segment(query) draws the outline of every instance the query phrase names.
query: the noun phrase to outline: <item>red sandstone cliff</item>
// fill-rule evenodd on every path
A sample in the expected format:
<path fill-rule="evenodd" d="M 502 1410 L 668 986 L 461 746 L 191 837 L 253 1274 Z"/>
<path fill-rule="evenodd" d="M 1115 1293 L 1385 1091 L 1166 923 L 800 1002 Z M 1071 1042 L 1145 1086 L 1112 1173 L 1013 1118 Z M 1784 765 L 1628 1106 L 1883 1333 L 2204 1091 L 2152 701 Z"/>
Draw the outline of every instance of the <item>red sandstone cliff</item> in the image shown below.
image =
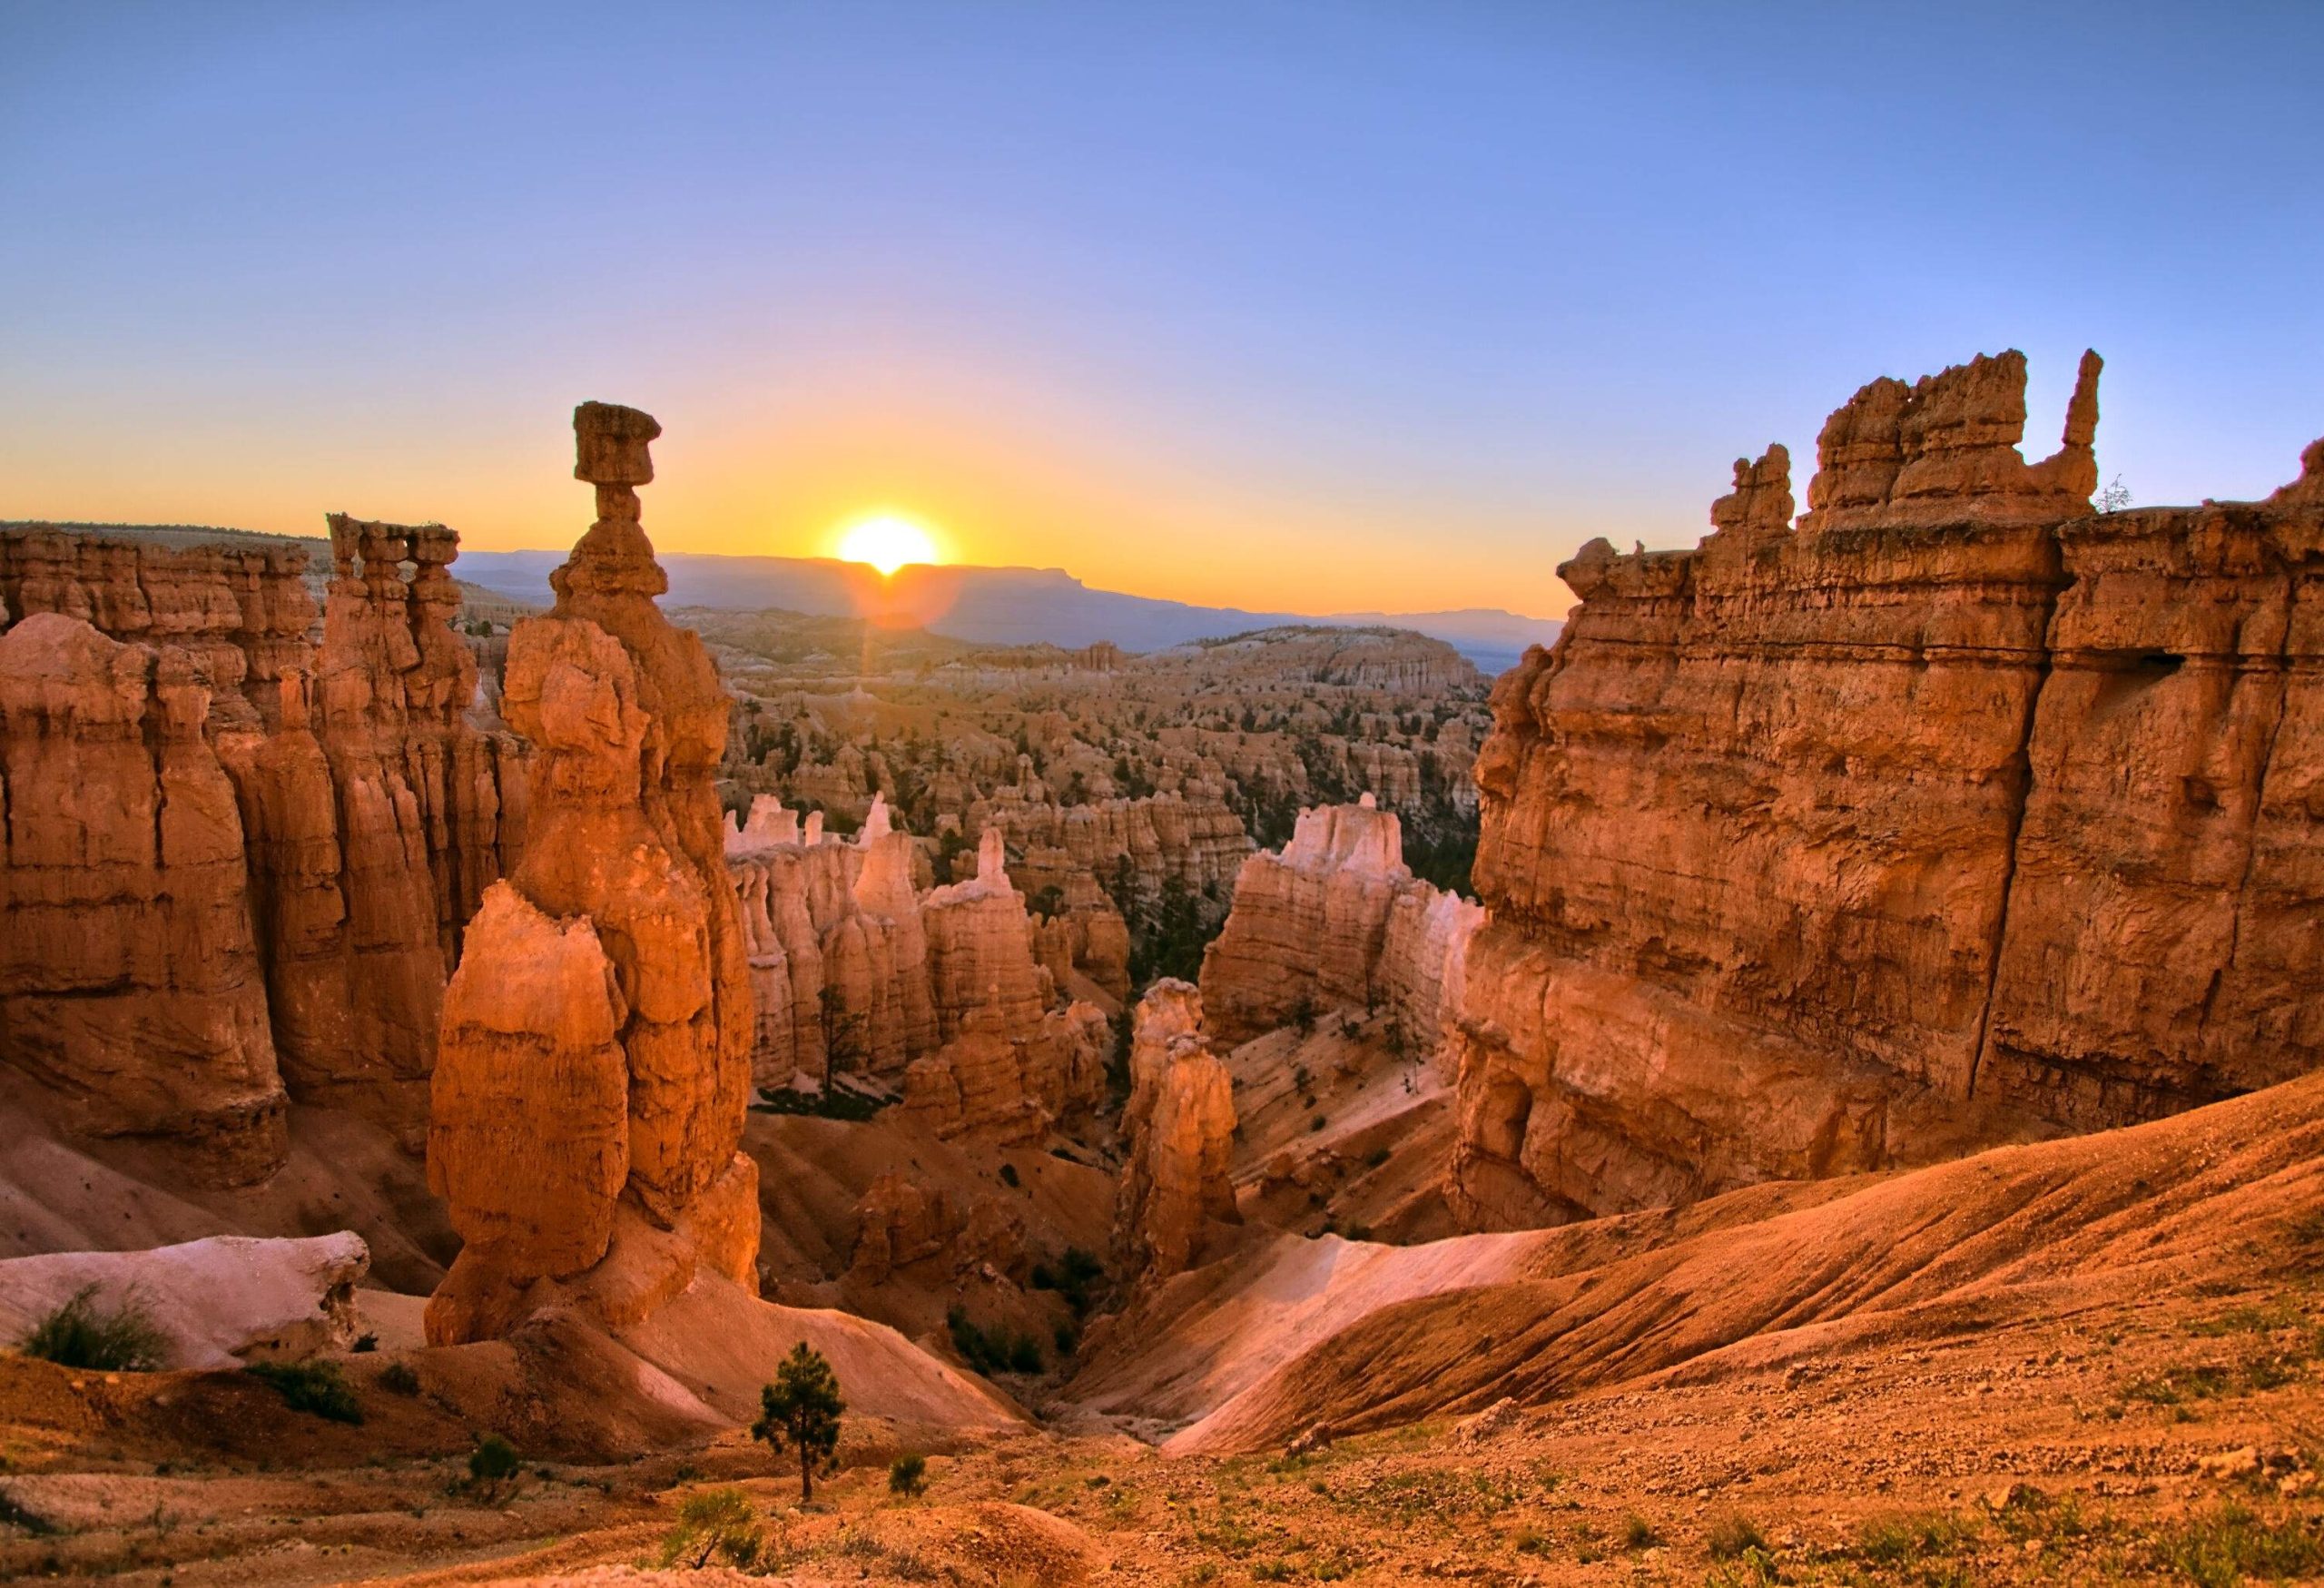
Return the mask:
<path fill-rule="evenodd" d="M 2058 455 L 2038 465 L 2022 460 L 2024 360 L 2013 352 L 1919 382 L 1874 381 L 1831 418 L 1797 528 L 1782 451 L 1744 465 L 1698 550 L 1620 556 L 1596 540 L 1560 571 L 1582 599 L 1554 650 L 1531 653 L 1495 689 L 1495 731 L 1478 759 L 1484 832 L 1473 876 L 1492 918 L 1472 945 L 1458 1038 L 1462 1123 L 1449 1193 L 1471 1225 L 1519 1225 L 1688 1199 L 1752 1180 L 1924 1161 L 1992 1141 L 2134 1121 L 2280 1079 L 2324 1060 L 2324 508 L 2311 482 L 2262 502 L 2092 516 L 2097 359 L 2085 357 Z"/>
<path fill-rule="evenodd" d="M 5 813 L 5 866 L 0 869 L 0 1056 L 42 1080 L 63 1100 L 65 1123 L 84 1134 L 155 1137 L 180 1149 L 196 1179 L 241 1184 L 271 1174 L 285 1154 L 282 1092 L 246 893 L 242 833 L 231 785 L 203 731 L 212 694 L 185 649 L 118 644 L 77 617 L 39 612 L 0 635 L 0 813 Z"/>
<path fill-rule="evenodd" d="M 142 666 L 162 687 L 170 726 L 144 735 L 175 768 L 202 762 L 223 773 L 228 800 L 163 800 L 173 843 L 154 860 L 169 872 L 135 883 L 103 869 L 69 880 L 50 853 L 67 825 L 84 832 L 66 849 L 87 853 L 92 829 L 67 805 L 25 816 L 0 874 L 11 922 L 5 998 L 28 1010 L 74 999 L 84 1031 L 137 1031 L 147 1058 L 125 1065 L 113 1041 L 45 1043 L 25 1020 L 0 1031 L 0 1055 L 63 1090 L 76 1129 L 190 1145 L 201 1179 L 261 1179 L 282 1161 L 281 1094 L 353 1105 L 418 1139 L 444 979 L 458 929 L 520 835 L 523 747 L 468 724 L 475 670 L 450 631 L 452 533 L 332 518 L 336 575 L 319 638 L 301 547 L 167 546 L 34 528 L 0 532 L 0 608 L 73 625 L 80 639 L 25 646 L 0 674 L 46 696 L 90 701 L 116 689 L 115 670 Z M 104 790 L 120 802 L 97 827 L 117 826 L 141 797 L 122 766 L 121 723 L 101 733 L 84 709 L 61 716 L 26 705 L 0 734 L 0 755 L 85 804 Z M 164 1054 L 210 1052 L 217 1021 L 243 1025 L 246 979 L 260 1036 L 231 1038 L 231 1064 L 192 1063 L 168 1108 L 136 1100 L 134 1073 Z M 152 1021 L 154 988 L 216 989 L 218 1015 Z M 104 944 L 138 909 L 189 913 L 198 894 L 208 928 L 141 930 L 117 948 Z M 257 974 L 220 969 L 241 958 L 229 939 L 249 942 Z M 192 845 L 205 855 L 199 884 L 182 868 Z M 143 664 L 125 661 L 99 639 L 132 646 Z"/>

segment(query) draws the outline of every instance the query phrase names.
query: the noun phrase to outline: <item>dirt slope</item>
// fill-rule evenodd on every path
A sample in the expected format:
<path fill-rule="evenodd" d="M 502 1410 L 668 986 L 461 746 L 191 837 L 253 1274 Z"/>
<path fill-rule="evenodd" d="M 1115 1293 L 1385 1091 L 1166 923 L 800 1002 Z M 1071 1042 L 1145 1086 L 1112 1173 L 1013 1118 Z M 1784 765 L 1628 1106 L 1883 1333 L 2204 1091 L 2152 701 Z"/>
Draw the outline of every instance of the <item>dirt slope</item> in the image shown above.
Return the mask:
<path fill-rule="evenodd" d="M 1315 1241 L 1305 1255 L 1280 1243 L 1181 1279 L 1112 1336 L 1138 1343 L 1094 1363 L 1074 1389 L 1101 1409 L 1189 1424 L 1169 1441 L 1173 1451 L 1265 1449 L 1320 1421 L 1340 1428 L 1378 1427 L 1511 1397 L 1528 1405 L 1676 1370 L 1696 1376 L 1790 1356 L 1813 1357 L 1851 1339 L 1945 1336 L 2034 1313 L 2066 1316 L 2144 1288 L 2258 1271 L 2281 1250 L 2268 1236 L 2324 1205 L 2324 1075 L 2130 1130 L 1994 1151 L 1915 1172 L 1798 1188 L 1758 1188 L 1703 1204 L 1681 1220 L 1624 1219 L 1531 1236 L 1471 1238 L 1397 1250 Z"/>

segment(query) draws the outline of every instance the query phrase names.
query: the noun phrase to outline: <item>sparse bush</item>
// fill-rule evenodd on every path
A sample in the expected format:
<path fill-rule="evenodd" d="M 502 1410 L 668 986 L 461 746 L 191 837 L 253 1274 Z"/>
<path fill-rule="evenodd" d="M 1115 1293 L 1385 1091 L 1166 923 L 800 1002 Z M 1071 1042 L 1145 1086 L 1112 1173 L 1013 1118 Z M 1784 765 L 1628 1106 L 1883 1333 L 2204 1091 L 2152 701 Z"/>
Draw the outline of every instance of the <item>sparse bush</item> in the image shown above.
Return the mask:
<path fill-rule="evenodd" d="M 1061 1322 L 1055 1327 L 1052 1335 L 1053 1345 L 1060 1356 L 1070 1356 L 1078 1351 L 1078 1331 L 1070 1324 Z"/>
<path fill-rule="evenodd" d="M 956 1305 L 948 1311 L 947 1324 L 954 1347 L 971 1369 L 989 1376 L 999 1373 L 1038 1374 L 1043 1370 L 1044 1363 L 1037 1339 L 1000 1325 L 986 1329 L 970 1319 L 963 1307 Z"/>
<path fill-rule="evenodd" d="M 351 1349 L 354 1353 L 366 1354 L 376 1352 L 379 1346 L 376 1333 L 366 1332 L 359 1336 L 353 1343 Z"/>
<path fill-rule="evenodd" d="M 260 1363 L 249 1365 L 244 1371 L 272 1386 L 286 1406 L 330 1420 L 360 1425 L 365 1419 L 359 1402 L 336 1363 L 324 1360 L 298 1363 Z"/>
<path fill-rule="evenodd" d="M 389 1364 L 379 1375 L 378 1382 L 382 1388 L 399 1396 L 416 1396 L 420 1393 L 421 1384 L 418 1374 L 409 1364 L 400 1361 Z"/>
<path fill-rule="evenodd" d="M 2248 1578 L 2272 1580 L 2310 1577 L 2324 1569 L 2324 1530 L 2314 1518 L 2289 1517 L 2281 1523 L 2270 1524 L 2241 1505 L 2230 1504 L 2213 1512 L 2190 1519 L 2168 1544 L 2169 1561 L 2200 1588 L 2234 1588 Z"/>
<path fill-rule="evenodd" d="M 496 1433 L 487 1433 L 479 1441 L 468 1459 L 469 1484 L 473 1491 L 487 1498 L 497 1497 L 517 1475 L 521 1464 L 517 1452 L 506 1438 Z"/>
<path fill-rule="evenodd" d="M 1706 1539 L 1707 1549 L 1715 1560 L 1731 1560 L 1741 1556 L 1748 1551 L 1767 1549 L 1766 1538 L 1755 1523 L 1740 1514 L 1730 1513 L 1713 1522 Z"/>
<path fill-rule="evenodd" d="M 1974 1524 L 1943 1512 L 1900 1514 L 1869 1520 L 1858 1531 L 1856 1553 L 1876 1565 L 1899 1565 L 1915 1557 L 1948 1553 L 1975 1533 Z"/>
<path fill-rule="evenodd" d="M 1388 1148 L 1383 1146 L 1373 1149 L 1366 1156 L 1364 1161 L 1366 1169 L 1378 1169 L 1389 1161 L 1392 1153 Z"/>
<path fill-rule="evenodd" d="M 926 1490 L 926 1457 L 917 1453 L 906 1453 L 896 1457 L 891 1465 L 889 1476 L 889 1491 L 908 1499 L 916 1497 Z"/>
<path fill-rule="evenodd" d="M 664 1541 L 660 1562 L 664 1567 L 683 1564 L 700 1570 L 719 1555 L 738 1569 L 747 1570 L 758 1563 L 764 1546 L 757 1518 L 746 1494 L 737 1488 L 717 1488 L 689 1495 L 680 1504 L 678 1520 Z"/>
<path fill-rule="evenodd" d="M 1033 1289 L 1057 1291 L 1078 1317 L 1085 1316 L 1092 1306 L 1092 1288 L 1106 1277 L 1103 1266 L 1092 1254 L 1077 1247 L 1068 1247 L 1055 1267 L 1045 1262 L 1037 1262 L 1030 1270 L 1029 1282 Z"/>
<path fill-rule="evenodd" d="M 1625 1516 L 1623 1526 L 1625 1546 L 1631 1551 L 1640 1551 L 1654 1547 L 1662 1543 L 1659 1534 L 1649 1521 L 1638 1513 L 1632 1512 Z"/>
<path fill-rule="evenodd" d="M 892 1100 L 860 1092 L 848 1086 L 833 1084 L 813 1092 L 795 1090 L 788 1088 L 763 1089 L 751 1107 L 755 1111 L 782 1115 L 801 1115 L 862 1123 L 872 1119 Z"/>
<path fill-rule="evenodd" d="M 91 1284 L 38 1319 L 18 1346 L 23 1354 L 69 1367 L 102 1371 L 155 1371 L 167 1360 L 168 1340 L 153 1320 L 149 1307 L 133 1290 L 108 1307 L 97 1300 L 98 1285 Z"/>

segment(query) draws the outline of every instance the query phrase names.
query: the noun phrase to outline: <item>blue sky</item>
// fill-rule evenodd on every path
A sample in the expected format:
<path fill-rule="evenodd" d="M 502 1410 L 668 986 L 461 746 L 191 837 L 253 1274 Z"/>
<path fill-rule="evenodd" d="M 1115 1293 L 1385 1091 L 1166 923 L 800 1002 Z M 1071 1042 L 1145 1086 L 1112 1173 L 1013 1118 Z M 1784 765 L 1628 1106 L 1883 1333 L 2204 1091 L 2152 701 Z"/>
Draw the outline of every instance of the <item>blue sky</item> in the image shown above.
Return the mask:
<path fill-rule="evenodd" d="M 638 403 L 666 426 L 647 522 L 666 548 L 813 553 L 856 507 L 911 511 L 970 559 L 1061 566 L 1114 588 L 1294 610 L 1483 605 L 1562 611 L 1552 567 L 1589 536 L 1691 545 L 1735 456 L 1784 439 L 1805 482 L 1820 419 L 1861 383 L 2021 346 L 2034 367 L 2028 452 L 2051 449 L 2080 349 L 2106 354 L 2100 464 L 2144 503 L 2260 494 L 2295 474 L 2299 446 L 2324 430 L 2323 5 L 1835 6 L 1456 5 L 116 5 L 98 3 L 0 6 L 0 515 L 190 521 L 312 532 L 326 508 L 450 522 L 481 546 L 563 545 L 586 522 L 570 472 L 569 409 L 585 396 Z"/>

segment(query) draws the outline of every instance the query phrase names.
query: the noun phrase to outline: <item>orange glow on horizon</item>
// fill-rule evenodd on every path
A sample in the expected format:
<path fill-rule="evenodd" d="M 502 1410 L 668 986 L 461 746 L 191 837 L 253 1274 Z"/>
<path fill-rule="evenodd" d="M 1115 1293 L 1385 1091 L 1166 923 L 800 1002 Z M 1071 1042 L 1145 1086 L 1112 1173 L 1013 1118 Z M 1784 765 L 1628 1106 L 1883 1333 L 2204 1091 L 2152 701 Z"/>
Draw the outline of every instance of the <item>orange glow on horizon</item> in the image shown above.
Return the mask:
<path fill-rule="evenodd" d="M 1081 434 L 1065 419 L 926 400 L 891 397 L 807 409 L 724 391 L 662 404 L 655 482 L 641 492 L 646 529 L 660 552 L 846 558 L 892 587 L 912 564 L 1059 568 L 1094 588 L 1265 613 L 1408 612 L 1487 606 L 1554 617 L 1571 603 L 1553 567 L 1591 534 L 1668 543 L 1667 526 L 1640 521 L 1633 504 L 1575 501 L 1545 523 L 1529 508 L 1447 501 L 1420 488 L 1406 496 L 1236 479 L 1160 461 L 1099 426 Z M 247 435 L 205 421 L 153 432 L 71 426 L 54 419 L 12 470 L 3 518 L 213 525 L 320 537 L 326 508 L 399 522 L 448 522 L 468 550 L 564 549 L 587 528 L 593 504 L 572 477 L 569 411 L 545 399 L 478 408 L 474 444 L 429 458 L 424 469 L 378 456 L 359 426 L 330 415 L 325 435 L 291 449 L 268 427 L 319 423 L 314 415 L 270 414 Z M 889 518 L 928 535 L 933 555 L 914 546 L 867 551 L 841 545 L 851 530 Z"/>

